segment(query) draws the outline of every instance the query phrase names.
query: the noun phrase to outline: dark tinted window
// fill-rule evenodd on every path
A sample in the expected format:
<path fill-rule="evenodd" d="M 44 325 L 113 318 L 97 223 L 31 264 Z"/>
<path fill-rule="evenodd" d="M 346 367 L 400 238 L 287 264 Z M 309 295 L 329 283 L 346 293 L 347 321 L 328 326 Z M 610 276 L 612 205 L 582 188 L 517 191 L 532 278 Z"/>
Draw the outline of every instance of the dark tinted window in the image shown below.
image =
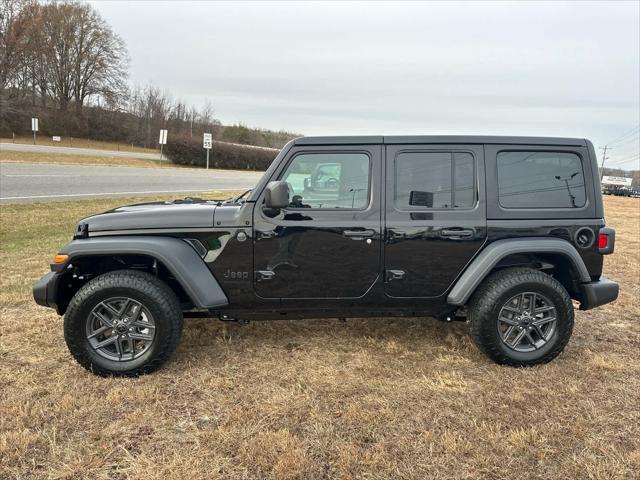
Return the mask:
<path fill-rule="evenodd" d="M 455 153 L 454 156 L 455 161 L 454 166 L 454 199 L 456 208 L 469 208 L 473 206 L 475 202 L 474 175 L 474 165 L 473 156 L 468 153 Z"/>
<path fill-rule="evenodd" d="M 370 163 L 368 155 L 361 153 L 311 153 L 297 155 L 292 161 L 282 177 L 289 185 L 291 203 L 289 208 L 334 208 L 361 209 L 366 208 L 369 202 Z"/>
<path fill-rule="evenodd" d="M 419 207 L 439 209 L 458 208 L 471 208 L 475 202 L 474 175 L 474 160 L 471 154 L 463 152 L 456 153 L 450 152 L 403 152 L 396 157 L 395 168 L 395 203 L 399 208 L 414 207 Z"/>
<path fill-rule="evenodd" d="M 503 207 L 512 208 L 577 208 L 585 205 L 585 192 L 584 179 L 581 158 L 577 155 L 572 153 L 554 152 L 500 152 L 497 157 L 497 162 L 499 201 Z"/>

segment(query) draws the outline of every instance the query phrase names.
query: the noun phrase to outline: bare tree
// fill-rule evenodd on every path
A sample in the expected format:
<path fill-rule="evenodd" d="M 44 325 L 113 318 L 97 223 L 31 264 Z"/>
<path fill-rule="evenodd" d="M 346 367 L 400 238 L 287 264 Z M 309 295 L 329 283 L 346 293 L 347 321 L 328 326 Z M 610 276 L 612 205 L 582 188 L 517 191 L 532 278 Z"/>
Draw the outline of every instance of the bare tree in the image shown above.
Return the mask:
<path fill-rule="evenodd" d="M 23 13 L 28 1 L 24 0 L 0 0 L 0 90 L 4 89 L 9 81 L 16 73 L 24 61 L 24 55 L 23 51 L 27 38 L 29 28 L 28 19 Z"/>
<path fill-rule="evenodd" d="M 112 31 L 110 27 L 94 9 L 88 5 L 80 5 L 75 8 L 75 13 L 78 19 L 77 32 L 72 45 L 72 51 L 74 59 L 73 72 L 73 91 L 78 113 L 87 98 L 93 96 L 102 97 L 108 104 L 115 105 L 125 92 L 125 83 L 127 75 L 127 53 L 125 45 L 121 38 Z"/>
<path fill-rule="evenodd" d="M 107 104 L 115 104 L 124 93 L 127 68 L 127 52 L 123 41 L 111 29 L 93 7 L 87 4 L 68 1 L 41 5 L 42 12 L 42 33 L 39 37 L 39 52 L 43 52 L 47 67 L 50 88 L 57 101 L 61 110 L 66 111 L 71 100 L 75 100 L 77 113 L 81 113 L 82 107 L 87 99 L 91 97 L 102 98 Z"/>

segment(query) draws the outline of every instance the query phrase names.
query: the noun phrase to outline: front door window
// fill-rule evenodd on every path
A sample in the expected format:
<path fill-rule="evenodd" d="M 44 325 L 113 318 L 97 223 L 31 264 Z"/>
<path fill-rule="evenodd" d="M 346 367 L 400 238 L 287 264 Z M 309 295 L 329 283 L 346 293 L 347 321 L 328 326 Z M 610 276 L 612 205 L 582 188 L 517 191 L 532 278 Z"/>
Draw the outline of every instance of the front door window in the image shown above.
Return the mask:
<path fill-rule="evenodd" d="M 370 163 L 369 156 L 363 153 L 305 153 L 295 156 L 281 178 L 289 184 L 291 203 L 290 208 L 337 209 L 364 209 L 368 205 L 369 193 Z"/>

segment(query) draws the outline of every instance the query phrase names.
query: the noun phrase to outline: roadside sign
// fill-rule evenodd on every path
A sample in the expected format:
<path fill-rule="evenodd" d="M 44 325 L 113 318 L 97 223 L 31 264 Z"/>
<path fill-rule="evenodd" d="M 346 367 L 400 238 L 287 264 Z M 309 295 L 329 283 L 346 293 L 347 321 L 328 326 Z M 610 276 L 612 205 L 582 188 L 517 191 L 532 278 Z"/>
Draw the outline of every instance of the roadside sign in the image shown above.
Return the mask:
<path fill-rule="evenodd" d="M 212 147 L 212 134 L 210 133 L 204 133 L 203 136 L 203 148 L 207 149 L 211 149 Z"/>
<path fill-rule="evenodd" d="M 36 143 L 36 133 L 38 130 L 38 118 L 32 117 L 32 121 L 33 141 L 34 146 Z"/>
<path fill-rule="evenodd" d="M 61 142 L 61 137 L 59 136 L 53 136 L 52 139 L 53 142 Z"/>
<path fill-rule="evenodd" d="M 161 129 L 160 132 L 159 136 L 160 152 L 160 164 L 162 167 L 163 153 L 163 147 L 167 142 L 167 130 L 165 129 Z"/>
<path fill-rule="evenodd" d="M 204 133 L 203 136 L 203 146 L 206 150 L 206 169 L 209 169 L 209 154 L 212 147 L 212 134 L 210 133 Z"/>

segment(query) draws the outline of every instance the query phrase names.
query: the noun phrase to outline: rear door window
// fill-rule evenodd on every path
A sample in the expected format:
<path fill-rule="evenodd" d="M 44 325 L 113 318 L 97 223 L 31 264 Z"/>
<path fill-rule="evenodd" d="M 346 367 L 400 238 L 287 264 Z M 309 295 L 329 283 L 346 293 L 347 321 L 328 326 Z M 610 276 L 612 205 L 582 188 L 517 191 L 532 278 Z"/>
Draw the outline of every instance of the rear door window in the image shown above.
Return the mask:
<path fill-rule="evenodd" d="M 584 176 L 581 158 L 576 154 L 568 152 L 536 151 L 503 151 L 498 153 L 497 158 L 498 192 L 500 205 L 505 208 L 579 208 L 585 206 L 586 198 Z"/>
<path fill-rule="evenodd" d="M 430 152 L 412 151 L 410 152 L 400 152 L 397 156 L 395 162 L 395 205 L 401 209 L 419 208 L 424 209 L 459 209 L 472 208 L 475 203 L 476 194 L 474 186 L 474 157 L 468 152 Z"/>

